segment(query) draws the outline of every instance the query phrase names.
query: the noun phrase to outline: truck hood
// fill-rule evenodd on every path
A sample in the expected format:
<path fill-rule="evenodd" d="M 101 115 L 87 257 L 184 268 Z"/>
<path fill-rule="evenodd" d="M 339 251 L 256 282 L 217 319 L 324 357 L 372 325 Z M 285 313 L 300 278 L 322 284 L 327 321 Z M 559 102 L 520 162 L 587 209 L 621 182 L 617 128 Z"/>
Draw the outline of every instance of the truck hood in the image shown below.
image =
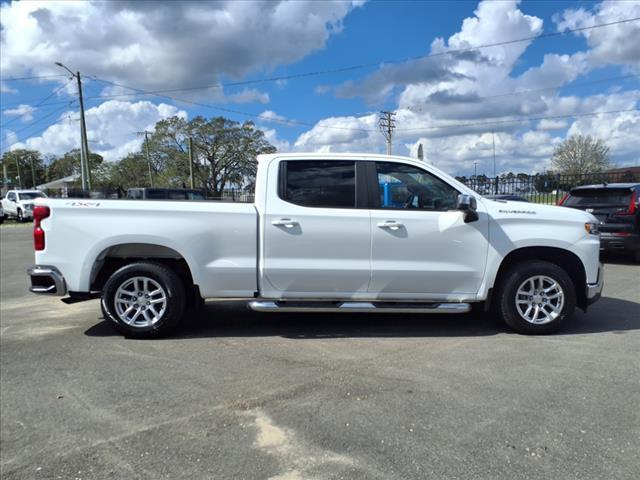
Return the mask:
<path fill-rule="evenodd" d="M 529 218 L 533 220 L 548 220 L 553 222 L 560 221 L 583 223 L 591 222 L 595 223 L 599 223 L 598 219 L 593 215 L 584 211 L 565 207 L 515 201 L 493 200 L 482 198 L 482 204 L 486 207 L 488 212 L 494 219 L 506 218 Z"/>

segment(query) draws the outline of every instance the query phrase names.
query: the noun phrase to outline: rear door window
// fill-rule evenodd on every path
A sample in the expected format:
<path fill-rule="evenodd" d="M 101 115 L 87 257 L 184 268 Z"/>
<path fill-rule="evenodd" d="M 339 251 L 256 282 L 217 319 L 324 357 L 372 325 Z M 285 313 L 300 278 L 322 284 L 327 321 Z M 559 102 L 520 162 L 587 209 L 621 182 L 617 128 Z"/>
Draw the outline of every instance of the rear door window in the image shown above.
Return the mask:
<path fill-rule="evenodd" d="M 628 188 L 596 188 L 592 189 L 578 189 L 572 191 L 563 204 L 563 206 L 578 207 L 613 206 L 625 206 L 629 205 L 631 198 L 632 190 Z"/>
<path fill-rule="evenodd" d="M 356 188 L 355 161 L 295 161 L 284 161 L 281 173 L 280 197 L 284 200 L 294 204 L 307 207 L 344 208 L 356 208 Z"/>

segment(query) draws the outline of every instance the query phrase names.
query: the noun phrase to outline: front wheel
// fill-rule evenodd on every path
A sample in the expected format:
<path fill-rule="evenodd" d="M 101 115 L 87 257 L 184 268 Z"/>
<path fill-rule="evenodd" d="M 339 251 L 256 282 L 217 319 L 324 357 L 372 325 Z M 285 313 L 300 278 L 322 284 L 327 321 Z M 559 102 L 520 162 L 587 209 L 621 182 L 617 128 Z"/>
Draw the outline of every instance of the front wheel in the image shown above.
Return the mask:
<path fill-rule="evenodd" d="M 185 290 L 181 278 L 172 270 L 159 263 L 145 262 L 140 262 L 124 266 L 112 274 L 105 284 L 102 294 L 101 306 L 104 316 L 116 330 L 128 337 L 139 338 L 152 338 L 164 336 L 176 328 L 183 316 L 185 304 Z"/>
<path fill-rule="evenodd" d="M 518 333 L 529 334 L 546 334 L 555 332 L 560 328 L 565 319 L 571 317 L 575 309 L 576 303 L 575 286 L 566 271 L 557 265 L 546 261 L 532 261 L 516 264 L 507 271 L 502 280 L 498 291 L 500 296 L 497 303 L 498 313 L 505 323 Z"/>
<path fill-rule="evenodd" d="M 21 209 L 18 209 L 17 212 L 17 222 L 22 223 L 25 221 L 24 218 L 23 213 Z"/>

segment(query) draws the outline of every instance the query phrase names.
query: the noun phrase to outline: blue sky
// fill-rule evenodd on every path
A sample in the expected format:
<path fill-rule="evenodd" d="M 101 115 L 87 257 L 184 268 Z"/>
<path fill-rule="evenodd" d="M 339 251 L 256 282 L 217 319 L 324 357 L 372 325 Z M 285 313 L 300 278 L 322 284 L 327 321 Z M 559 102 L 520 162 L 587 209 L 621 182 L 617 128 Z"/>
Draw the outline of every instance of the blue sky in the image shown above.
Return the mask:
<path fill-rule="evenodd" d="M 401 61 L 451 49 L 465 48 L 640 17 L 640 1 L 570 2 L 549 1 L 435 2 L 238 2 L 178 3 L 2 2 L 1 113 L 1 149 L 35 148 L 53 156 L 78 146 L 77 101 L 74 86 L 64 77 L 13 82 L 15 77 L 55 75 L 65 73 L 52 63 L 58 60 L 83 73 L 90 147 L 112 161 L 140 147 L 139 130 L 152 128 L 155 121 L 172 114 L 189 117 L 223 115 L 241 121 L 252 118 L 280 150 L 384 152 L 384 139 L 377 129 L 377 112 L 381 109 L 398 111 L 394 153 L 411 156 L 422 142 L 428 160 L 452 174 L 468 174 L 479 161 L 479 171 L 487 171 L 490 141 L 495 137 L 499 171 L 541 171 L 548 167 L 553 146 L 572 133 L 605 137 L 611 147 L 612 159 L 619 164 L 638 164 L 640 121 L 638 112 L 640 55 L 633 39 L 640 38 L 640 21 L 472 51 L 465 58 L 452 53 L 428 59 Z M 367 68 L 243 86 L 194 90 L 190 87 L 302 74 L 370 63 Z M 147 91 L 170 90 L 172 99 L 143 94 L 107 82 Z M 58 88 L 57 92 L 40 106 L 35 106 Z M 211 105 L 207 109 L 181 100 Z M 380 63 L 387 60 L 399 61 L 390 65 Z M 622 113 L 589 115 L 607 111 Z"/>

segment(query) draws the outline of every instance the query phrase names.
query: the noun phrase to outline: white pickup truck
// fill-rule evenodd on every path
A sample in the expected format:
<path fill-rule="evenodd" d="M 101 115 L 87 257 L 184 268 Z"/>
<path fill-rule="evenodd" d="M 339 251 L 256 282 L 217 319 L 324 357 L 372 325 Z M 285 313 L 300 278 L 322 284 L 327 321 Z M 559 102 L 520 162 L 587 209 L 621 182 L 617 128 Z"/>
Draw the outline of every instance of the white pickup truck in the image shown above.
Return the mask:
<path fill-rule="evenodd" d="M 23 222 L 29 220 L 33 215 L 34 200 L 38 198 L 46 198 L 46 195 L 42 192 L 38 190 L 9 190 L 2 201 L 3 216 L 7 218 L 10 217 L 15 217 L 18 222 Z"/>
<path fill-rule="evenodd" d="M 604 274 L 599 259 L 600 242 L 596 217 L 579 210 L 526 203 L 487 200 L 435 167 L 410 158 L 360 154 L 274 154 L 259 156 L 254 205 L 223 202 L 39 199 L 34 210 L 35 267 L 29 270 L 32 292 L 82 299 L 100 295 L 104 316 L 118 331 L 133 337 L 154 337 L 168 333 L 179 324 L 185 309 L 206 299 L 242 298 L 252 310 L 291 312 L 345 312 L 464 313 L 475 304 L 479 310 L 494 311 L 513 329 L 522 333 L 549 333 L 558 329 L 578 306 L 584 310 L 601 295 Z"/>

